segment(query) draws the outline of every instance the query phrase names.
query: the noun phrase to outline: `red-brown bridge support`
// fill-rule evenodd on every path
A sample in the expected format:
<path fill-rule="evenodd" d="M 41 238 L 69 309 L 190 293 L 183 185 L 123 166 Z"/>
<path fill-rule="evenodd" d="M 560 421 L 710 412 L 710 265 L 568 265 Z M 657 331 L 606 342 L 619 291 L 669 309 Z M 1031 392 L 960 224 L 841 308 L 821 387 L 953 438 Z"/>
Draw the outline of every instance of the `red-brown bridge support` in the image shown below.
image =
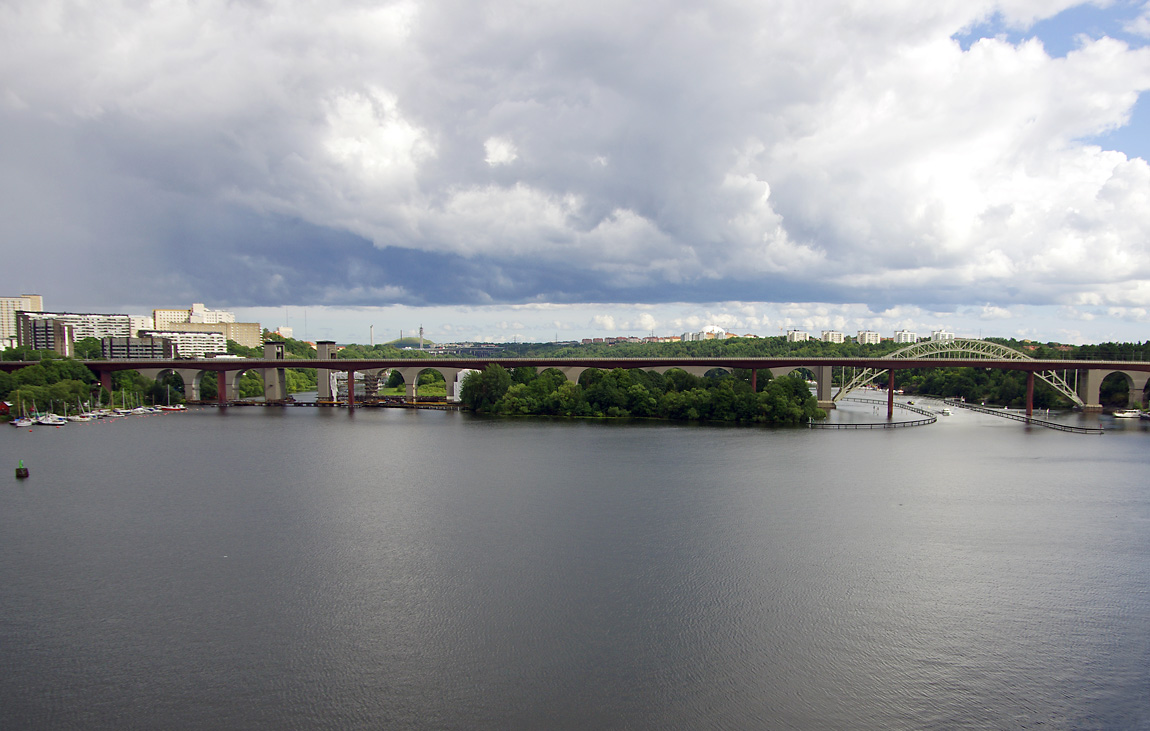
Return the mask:
<path fill-rule="evenodd" d="M 887 414 L 888 421 L 893 418 L 894 406 L 895 382 L 895 371 L 892 367 L 888 372 Z"/>

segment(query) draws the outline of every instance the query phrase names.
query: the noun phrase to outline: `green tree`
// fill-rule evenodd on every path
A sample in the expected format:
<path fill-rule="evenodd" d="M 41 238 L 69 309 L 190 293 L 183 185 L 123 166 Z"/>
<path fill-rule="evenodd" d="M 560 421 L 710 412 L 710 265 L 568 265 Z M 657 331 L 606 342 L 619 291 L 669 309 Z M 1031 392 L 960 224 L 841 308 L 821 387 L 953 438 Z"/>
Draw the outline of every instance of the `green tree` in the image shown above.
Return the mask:
<path fill-rule="evenodd" d="M 461 389 L 460 398 L 462 403 L 471 409 L 482 412 L 491 411 L 496 403 L 503 397 L 511 386 L 512 381 L 510 373 L 504 368 L 497 364 L 492 364 L 482 370 L 468 374 L 464 379 Z"/>

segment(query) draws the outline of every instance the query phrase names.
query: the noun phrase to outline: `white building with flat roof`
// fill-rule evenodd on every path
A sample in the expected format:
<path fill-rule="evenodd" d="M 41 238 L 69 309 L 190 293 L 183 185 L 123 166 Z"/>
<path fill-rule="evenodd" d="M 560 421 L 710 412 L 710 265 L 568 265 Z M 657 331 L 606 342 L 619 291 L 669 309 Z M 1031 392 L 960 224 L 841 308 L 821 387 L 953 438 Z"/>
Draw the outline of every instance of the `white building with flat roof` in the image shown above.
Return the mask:
<path fill-rule="evenodd" d="M 227 353 L 227 340 L 223 333 L 213 332 L 188 332 L 174 331 L 146 330 L 140 332 L 140 337 L 146 337 L 165 338 L 171 341 L 175 347 L 177 356 L 184 357 L 201 358 L 208 355 Z"/>
<path fill-rule="evenodd" d="M 824 330 L 821 334 L 821 339 L 823 342 L 827 342 L 840 344 L 844 342 L 844 335 L 842 332 L 833 330 Z"/>
<path fill-rule="evenodd" d="M 955 339 L 955 333 L 941 329 L 940 330 L 932 331 L 931 336 L 931 341 L 949 341 Z"/>
<path fill-rule="evenodd" d="M 864 345 L 881 343 L 881 337 L 879 333 L 868 330 L 864 330 L 857 333 L 856 342 Z"/>
<path fill-rule="evenodd" d="M 795 329 L 787 330 L 786 339 L 789 342 L 803 342 L 809 340 L 810 335 L 806 331 Z"/>
<path fill-rule="evenodd" d="M 912 344 L 917 342 L 917 333 L 906 330 L 899 330 L 894 333 L 894 341 L 901 344 L 903 343 Z"/>
<path fill-rule="evenodd" d="M 157 329 L 162 329 L 174 324 L 190 323 L 205 324 L 236 323 L 234 312 L 208 309 L 203 303 L 193 303 L 190 309 L 153 309 L 153 326 Z"/>

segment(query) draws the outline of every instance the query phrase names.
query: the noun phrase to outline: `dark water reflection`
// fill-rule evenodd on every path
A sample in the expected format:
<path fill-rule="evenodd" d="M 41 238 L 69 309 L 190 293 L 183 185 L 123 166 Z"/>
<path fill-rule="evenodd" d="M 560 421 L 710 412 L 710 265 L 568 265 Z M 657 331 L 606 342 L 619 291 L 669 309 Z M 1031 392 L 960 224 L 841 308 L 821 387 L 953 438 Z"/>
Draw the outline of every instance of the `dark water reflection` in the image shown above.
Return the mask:
<path fill-rule="evenodd" d="M 25 458 L 33 478 L 0 491 L 0 728 L 1150 728 L 1150 494 L 1145 483 L 1147 434 L 1134 426 L 1098 437 L 1058 433 L 962 411 L 922 429 L 846 432 L 583 422 L 483 420 L 455 413 L 232 408 L 0 434 L 1 465 Z"/>

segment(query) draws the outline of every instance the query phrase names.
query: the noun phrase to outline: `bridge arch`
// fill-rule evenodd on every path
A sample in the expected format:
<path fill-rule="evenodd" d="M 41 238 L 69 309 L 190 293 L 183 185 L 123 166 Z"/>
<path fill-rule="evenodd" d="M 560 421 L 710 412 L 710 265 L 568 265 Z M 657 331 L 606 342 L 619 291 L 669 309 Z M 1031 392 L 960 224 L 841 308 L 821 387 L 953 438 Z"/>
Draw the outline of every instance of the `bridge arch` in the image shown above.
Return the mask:
<path fill-rule="evenodd" d="M 1030 356 L 1008 347 L 988 341 L 975 339 L 956 338 L 947 340 L 921 342 L 893 352 L 885 357 L 892 359 L 927 359 L 934 358 L 945 359 L 948 355 L 960 354 L 966 357 L 1024 361 L 1033 360 Z M 1082 396 L 1073 389 L 1058 372 L 1052 370 L 1044 371 L 1035 370 L 1034 374 L 1072 402 L 1081 407 L 1085 405 Z M 870 383 L 882 373 L 891 369 L 867 368 L 861 371 L 832 397 L 836 402 L 854 390 Z M 1094 398 L 1087 403 L 1097 403 L 1097 385 L 1094 385 Z M 1089 371 L 1092 375 L 1098 371 Z"/>
<path fill-rule="evenodd" d="M 417 394 L 419 375 L 426 371 L 435 371 L 443 377 L 445 383 L 446 397 L 449 402 L 455 398 L 456 383 L 458 374 L 464 369 L 456 367 L 449 367 L 439 366 L 427 361 L 416 361 L 417 365 L 398 367 L 392 369 L 393 372 L 397 372 L 404 380 L 407 401 L 415 401 Z"/>
<path fill-rule="evenodd" d="M 1093 371 L 1094 378 L 1088 379 L 1088 386 L 1093 391 L 1082 395 L 1089 399 L 1089 403 L 1096 403 L 1101 404 L 1101 393 L 1104 383 L 1111 380 L 1113 376 L 1117 375 L 1126 383 L 1128 390 L 1126 406 L 1133 408 L 1141 408 L 1143 404 L 1144 391 L 1150 378 L 1150 373 L 1117 369 L 1115 370 L 1103 370 Z"/>

